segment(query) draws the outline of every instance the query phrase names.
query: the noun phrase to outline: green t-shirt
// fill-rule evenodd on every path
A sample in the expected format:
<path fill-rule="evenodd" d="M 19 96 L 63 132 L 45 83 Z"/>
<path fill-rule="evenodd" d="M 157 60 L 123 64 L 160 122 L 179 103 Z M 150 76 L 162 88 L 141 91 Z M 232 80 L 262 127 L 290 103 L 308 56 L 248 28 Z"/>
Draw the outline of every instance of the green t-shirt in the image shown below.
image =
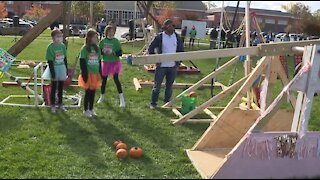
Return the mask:
<path fill-rule="evenodd" d="M 114 62 L 120 59 L 119 58 L 119 57 L 115 55 L 115 52 L 122 50 L 120 42 L 117 38 L 107 39 L 109 38 L 103 38 L 99 43 L 99 48 L 103 51 L 101 52 L 110 51 L 108 50 L 112 49 L 112 54 L 110 55 L 108 55 L 104 53 L 102 53 L 103 61 L 110 62 Z"/>
<path fill-rule="evenodd" d="M 190 36 L 191 38 L 195 38 L 197 33 L 197 31 L 195 30 L 191 30 L 190 32 Z"/>
<path fill-rule="evenodd" d="M 88 73 L 89 74 L 99 74 L 99 60 L 101 60 L 101 55 L 100 51 L 96 52 L 94 48 L 92 46 L 91 48 L 91 52 L 89 53 L 84 45 L 81 49 L 79 58 L 82 58 L 86 60 L 87 67 Z"/>
<path fill-rule="evenodd" d="M 46 55 L 46 59 L 49 61 L 54 61 L 54 65 L 64 65 L 64 59 L 67 55 L 67 51 L 65 45 L 62 43 L 58 44 L 57 46 L 52 43 L 48 45 Z"/>

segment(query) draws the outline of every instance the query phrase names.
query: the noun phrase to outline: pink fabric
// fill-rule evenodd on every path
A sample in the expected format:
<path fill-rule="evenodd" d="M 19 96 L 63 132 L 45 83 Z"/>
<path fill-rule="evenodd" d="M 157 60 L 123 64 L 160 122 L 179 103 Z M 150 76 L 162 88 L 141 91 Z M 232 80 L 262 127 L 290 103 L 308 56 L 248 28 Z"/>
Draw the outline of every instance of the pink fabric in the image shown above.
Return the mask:
<path fill-rule="evenodd" d="M 117 74 L 121 74 L 122 70 L 122 65 L 120 61 L 116 61 L 114 62 L 101 62 L 102 75 L 104 76 Z"/>

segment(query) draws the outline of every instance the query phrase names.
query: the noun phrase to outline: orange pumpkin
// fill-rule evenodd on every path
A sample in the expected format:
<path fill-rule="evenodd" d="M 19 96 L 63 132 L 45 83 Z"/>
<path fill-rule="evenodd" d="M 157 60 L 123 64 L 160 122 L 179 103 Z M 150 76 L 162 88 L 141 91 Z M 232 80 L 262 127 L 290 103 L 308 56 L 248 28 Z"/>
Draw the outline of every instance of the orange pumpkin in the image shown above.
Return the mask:
<path fill-rule="evenodd" d="M 120 159 L 125 159 L 127 156 L 127 150 L 125 149 L 118 149 L 116 153 L 117 158 Z"/>
<path fill-rule="evenodd" d="M 121 140 L 117 140 L 115 141 L 114 141 L 113 145 L 115 149 L 116 147 L 119 143 L 123 143 L 122 142 Z"/>
<path fill-rule="evenodd" d="M 127 150 L 125 149 L 127 149 L 127 145 L 124 143 L 123 142 L 119 143 L 116 147 L 116 150 L 123 149 Z"/>
<path fill-rule="evenodd" d="M 196 92 L 193 91 L 189 93 L 189 97 L 196 97 L 197 96 Z"/>
<path fill-rule="evenodd" d="M 143 150 L 139 147 L 133 147 L 131 148 L 129 153 L 131 158 L 137 159 L 141 157 L 142 157 L 143 153 Z"/>

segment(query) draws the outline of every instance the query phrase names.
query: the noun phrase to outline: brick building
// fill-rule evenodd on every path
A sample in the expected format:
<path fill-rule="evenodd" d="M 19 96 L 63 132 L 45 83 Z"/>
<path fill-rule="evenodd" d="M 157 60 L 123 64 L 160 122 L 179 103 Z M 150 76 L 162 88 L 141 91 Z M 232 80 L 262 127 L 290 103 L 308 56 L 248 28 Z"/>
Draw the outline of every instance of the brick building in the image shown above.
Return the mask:
<path fill-rule="evenodd" d="M 128 22 L 129 20 L 134 18 L 135 6 L 135 1 L 106 1 L 104 2 L 106 14 L 106 21 L 114 20 L 119 26 L 128 26 Z M 198 18 L 198 20 L 202 20 L 207 19 L 206 15 L 207 17 L 206 11 L 207 9 L 205 5 L 200 1 L 173 1 L 175 6 L 176 13 L 176 17 L 175 18 L 181 23 L 181 20 L 184 19 L 186 14 L 191 14 L 191 13 L 195 14 Z M 144 17 L 143 13 L 140 12 L 138 7 L 136 7 L 137 12 L 137 16 L 138 18 L 142 18 Z M 162 9 L 157 9 L 156 12 L 156 16 L 158 16 L 162 13 Z M 179 28 L 181 24 L 177 24 L 175 25 Z"/>
<path fill-rule="evenodd" d="M 275 33 L 284 32 L 285 32 L 285 28 L 295 20 L 295 19 L 292 14 L 275 10 L 270 10 L 258 9 L 250 8 L 250 13 L 255 12 L 256 13 L 256 17 L 260 27 L 263 32 L 268 32 L 270 31 Z M 210 28 L 211 27 L 215 27 L 219 26 L 220 22 L 221 7 L 219 8 L 215 8 L 207 11 L 208 15 L 208 20 Z M 235 21 L 235 29 L 239 26 L 243 19 L 245 15 L 245 8 L 243 8 L 239 7 Z M 228 6 L 224 7 L 226 16 L 230 22 L 231 24 L 235 13 L 236 7 Z M 224 25 L 224 28 L 226 28 L 226 25 Z"/>

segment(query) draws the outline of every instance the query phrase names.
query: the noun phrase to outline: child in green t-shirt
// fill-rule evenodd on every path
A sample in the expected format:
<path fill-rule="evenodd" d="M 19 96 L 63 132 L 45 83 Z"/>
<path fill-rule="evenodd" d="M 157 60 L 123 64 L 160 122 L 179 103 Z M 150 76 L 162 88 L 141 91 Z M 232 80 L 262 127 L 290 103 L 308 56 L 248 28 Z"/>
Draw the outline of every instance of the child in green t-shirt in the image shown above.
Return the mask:
<path fill-rule="evenodd" d="M 120 99 L 120 107 L 125 107 L 125 103 L 121 84 L 119 80 L 119 74 L 121 73 L 122 69 L 122 65 L 119 57 L 122 56 L 122 48 L 120 43 L 118 39 L 114 37 L 116 27 L 111 25 L 108 25 L 105 29 L 105 35 L 106 37 L 99 42 L 99 48 L 101 49 L 101 53 L 103 58 L 101 64 L 101 74 L 102 80 L 101 91 L 101 95 L 98 101 L 98 103 L 102 103 L 104 101 L 104 97 L 107 79 L 109 75 L 112 75 L 118 91 Z"/>
<path fill-rule="evenodd" d="M 197 34 L 196 28 L 195 30 L 195 26 L 193 26 L 192 29 L 189 34 L 190 34 L 189 48 L 192 41 L 192 48 L 194 45 L 195 38 Z"/>
<path fill-rule="evenodd" d="M 46 59 L 49 65 L 49 69 L 51 74 L 51 93 L 50 97 L 51 105 L 51 111 L 52 113 L 56 113 L 56 89 L 58 89 L 58 103 L 59 109 L 63 110 L 61 111 L 67 111 L 66 110 L 62 103 L 64 82 L 67 78 L 67 68 L 68 70 L 67 61 L 67 54 L 65 45 L 62 43 L 63 39 L 63 35 L 61 31 L 57 29 L 54 29 L 51 33 L 51 35 L 53 42 L 48 45 L 46 53 Z"/>
<path fill-rule="evenodd" d="M 100 50 L 97 44 L 98 42 L 98 34 L 95 30 L 91 29 L 88 30 L 86 37 L 85 44 L 81 49 L 79 59 L 80 59 L 80 63 L 81 73 L 78 78 L 78 82 L 79 86 L 84 88 L 85 90 L 84 105 L 84 114 L 85 116 L 90 118 L 97 115 L 93 109 L 94 99 L 95 95 L 95 91 L 99 88 L 101 84 L 100 71 L 101 55 Z"/>

